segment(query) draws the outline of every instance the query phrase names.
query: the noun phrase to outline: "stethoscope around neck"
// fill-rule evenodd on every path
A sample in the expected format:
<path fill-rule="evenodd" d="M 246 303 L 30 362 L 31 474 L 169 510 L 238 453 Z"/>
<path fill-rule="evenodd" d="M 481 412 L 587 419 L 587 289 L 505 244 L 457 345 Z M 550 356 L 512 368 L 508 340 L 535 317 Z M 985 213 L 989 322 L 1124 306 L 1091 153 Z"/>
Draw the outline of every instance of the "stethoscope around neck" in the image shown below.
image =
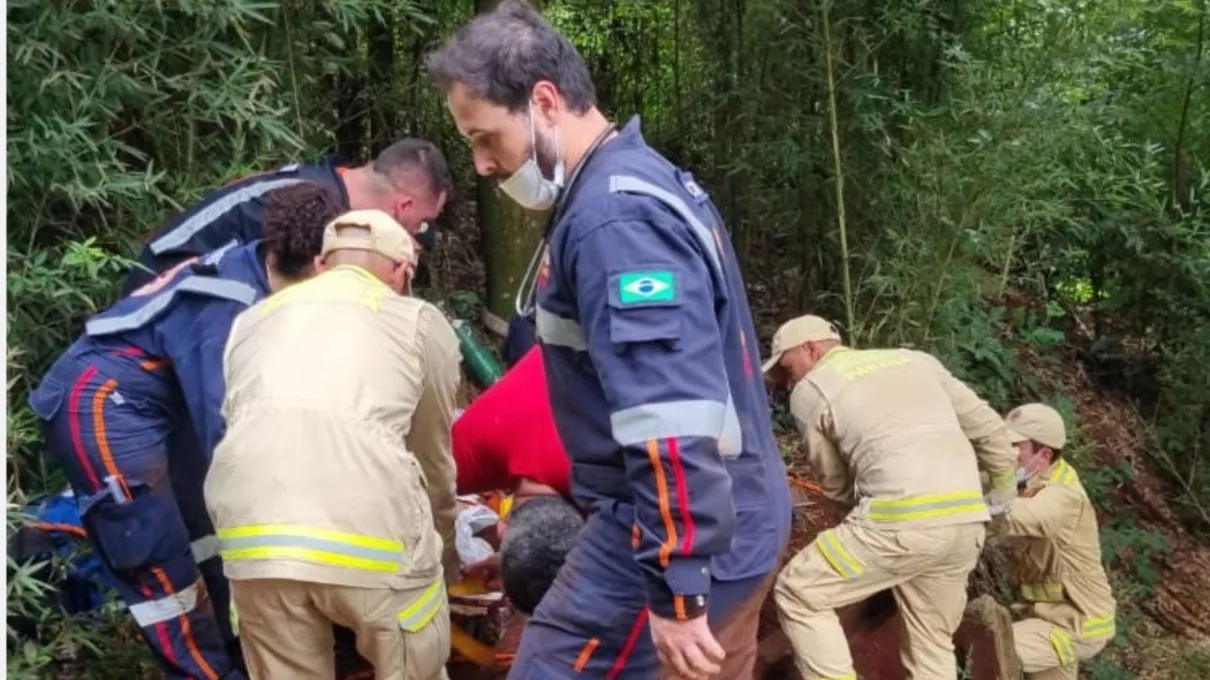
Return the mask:
<path fill-rule="evenodd" d="M 616 124 L 611 122 L 598 136 L 588 148 L 572 173 L 558 199 L 545 227 L 543 236 L 533 254 L 518 288 L 514 302 L 516 314 L 524 318 L 533 318 L 536 310 L 536 295 L 538 275 L 543 258 L 548 249 L 551 230 L 556 223 L 558 216 L 573 190 L 582 171 L 588 164 L 591 157 L 616 129 Z"/>

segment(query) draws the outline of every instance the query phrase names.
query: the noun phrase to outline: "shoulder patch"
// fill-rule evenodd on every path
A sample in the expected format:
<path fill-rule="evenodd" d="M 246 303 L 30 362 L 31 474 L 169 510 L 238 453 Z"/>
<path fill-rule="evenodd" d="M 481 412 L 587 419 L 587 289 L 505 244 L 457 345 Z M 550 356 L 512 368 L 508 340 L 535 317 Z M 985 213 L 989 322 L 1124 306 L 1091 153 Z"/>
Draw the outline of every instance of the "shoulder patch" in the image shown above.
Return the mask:
<path fill-rule="evenodd" d="M 671 301 L 676 299 L 676 282 L 674 272 L 667 270 L 653 270 L 649 271 L 625 272 L 618 277 L 619 295 L 619 302 L 623 305 L 662 301 Z"/>

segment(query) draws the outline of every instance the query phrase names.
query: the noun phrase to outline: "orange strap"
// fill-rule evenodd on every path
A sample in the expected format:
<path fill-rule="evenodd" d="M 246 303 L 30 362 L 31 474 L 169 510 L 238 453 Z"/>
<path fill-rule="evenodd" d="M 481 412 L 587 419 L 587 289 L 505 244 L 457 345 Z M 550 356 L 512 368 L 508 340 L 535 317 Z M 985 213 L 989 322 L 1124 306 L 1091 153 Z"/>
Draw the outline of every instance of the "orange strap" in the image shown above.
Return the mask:
<path fill-rule="evenodd" d="M 86 537 L 85 529 L 74 525 L 63 523 L 58 523 L 35 521 L 28 524 L 29 527 L 45 531 L 59 531 L 81 537 Z"/>
<path fill-rule="evenodd" d="M 822 488 L 815 482 L 795 476 L 787 476 L 789 483 L 810 492 L 818 495 L 822 495 Z"/>

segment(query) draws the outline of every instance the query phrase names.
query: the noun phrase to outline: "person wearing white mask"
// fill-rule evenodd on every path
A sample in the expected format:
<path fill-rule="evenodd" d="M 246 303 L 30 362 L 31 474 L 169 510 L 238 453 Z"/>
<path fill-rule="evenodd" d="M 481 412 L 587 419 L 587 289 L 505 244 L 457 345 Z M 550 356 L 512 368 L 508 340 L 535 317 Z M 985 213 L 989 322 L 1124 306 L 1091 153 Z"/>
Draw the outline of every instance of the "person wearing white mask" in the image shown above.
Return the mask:
<path fill-rule="evenodd" d="M 773 436 L 756 336 L 737 258 L 720 217 L 704 187 L 645 143 L 637 117 L 619 130 L 600 112 L 586 65 L 571 43 L 526 2 L 508 1 L 477 17 L 426 59 L 427 71 L 446 98 L 458 130 L 469 139 L 477 173 L 501 180 L 499 188 L 525 209 L 551 213 L 543 249 L 534 257 L 533 309 L 555 424 L 571 460 L 572 497 L 588 516 L 572 550 L 528 622 L 509 677 L 537 680 L 576 678 L 655 678 L 662 672 L 690 680 L 752 678 L 760 609 L 788 540 L 792 508 L 784 464 Z"/>
<path fill-rule="evenodd" d="M 1061 456 L 1067 439 L 1064 421 L 1055 409 L 1037 402 L 1014 408 L 1006 417 L 1011 437 L 1018 450 L 1018 479 L 1025 487 L 1019 498 L 993 511 L 992 534 L 1007 539 L 1011 578 L 1019 595 L 1014 610 L 1025 616 L 1013 625 L 1014 646 L 1028 680 L 1075 680 L 1079 662 L 1098 654 L 1114 637 L 1116 604 L 1102 561 L 1096 513 L 1074 467 Z"/>

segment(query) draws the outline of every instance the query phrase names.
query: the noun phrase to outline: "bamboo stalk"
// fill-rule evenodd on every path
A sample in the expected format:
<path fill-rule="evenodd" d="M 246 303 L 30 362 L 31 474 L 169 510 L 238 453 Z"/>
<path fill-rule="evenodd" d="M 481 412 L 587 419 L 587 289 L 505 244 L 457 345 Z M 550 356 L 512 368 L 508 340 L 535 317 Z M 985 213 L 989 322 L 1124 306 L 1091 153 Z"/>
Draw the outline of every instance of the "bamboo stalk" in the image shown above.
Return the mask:
<path fill-rule="evenodd" d="M 830 122 L 836 197 L 838 226 L 842 256 L 842 265 L 847 328 L 849 337 L 855 345 L 856 333 L 854 307 L 849 258 L 844 197 L 844 175 L 841 161 L 834 70 L 829 11 L 831 3 L 827 0 L 823 4 L 823 23 Z"/>

